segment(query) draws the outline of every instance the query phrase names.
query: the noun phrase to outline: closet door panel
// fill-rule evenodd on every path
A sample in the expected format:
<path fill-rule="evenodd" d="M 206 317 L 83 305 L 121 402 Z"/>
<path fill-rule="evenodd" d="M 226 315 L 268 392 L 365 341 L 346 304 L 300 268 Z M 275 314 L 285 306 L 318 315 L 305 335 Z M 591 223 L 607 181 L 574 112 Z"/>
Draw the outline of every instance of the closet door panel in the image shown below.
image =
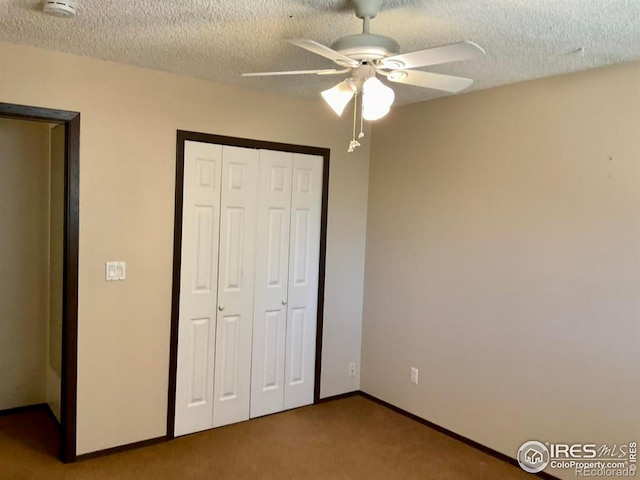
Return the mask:
<path fill-rule="evenodd" d="M 291 200 L 291 178 L 293 159 L 293 153 L 260 150 L 260 178 L 258 190 L 257 243 L 253 341 L 253 352 L 251 398 L 251 418 L 273 413 L 283 410 L 284 402 L 285 340 L 286 336 L 289 263 L 290 210 Z"/>
<path fill-rule="evenodd" d="M 288 300 L 286 343 L 284 408 L 289 409 L 313 403 L 315 363 L 315 348 L 317 321 L 317 303 L 321 217 L 323 158 L 319 156 L 294 154 L 292 180 L 291 225 Z"/>
<path fill-rule="evenodd" d="M 218 279 L 217 322 L 213 418 L 214 427 L 249 419 L 253 315 L 257 193 L 259 169 L 259 155 L 258 150 L 225 146 L 223 148 Z"/>
<path fill-rule="evenodd" d="M 211 428 L 212 424 L 213 399 L 214 355 L 216 320 L 218 250 L 222 146 L 188 141 L 185 145 L 183 191 L 183 211 L 178 349 L 176 396 L 175 431 L 176 436 Z"/>

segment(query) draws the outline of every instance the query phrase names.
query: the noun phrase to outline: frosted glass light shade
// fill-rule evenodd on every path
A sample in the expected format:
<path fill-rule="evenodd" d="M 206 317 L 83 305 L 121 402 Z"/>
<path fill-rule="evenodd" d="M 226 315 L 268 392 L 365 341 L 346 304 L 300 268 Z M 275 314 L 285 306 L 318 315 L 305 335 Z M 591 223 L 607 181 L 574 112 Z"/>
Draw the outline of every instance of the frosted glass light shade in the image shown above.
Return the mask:
<path fill-rule="evenodd" d="M 388 114 L 390 110 L 390 106 L 382 104 L 376 104 L 367 106 L 366 102 L 363 111 L 363 118 L 368 121 L 374 121 L 382 118 Z"/>
<path fill-rule="evenodd" d="M 356 92 L 356 88 L 352 82 L 347 79 L 331 88 L 320 93 L 328 105 L 335 111 L 338 116 L 341 116 L 345 109 L 347 104 L 348 104 Z"/>
<path fill-rule="evenodd" d="M 378 120 L 388 114 L 395 98 L 395 94 L 393 90 L 385 85 L 378 79 L 374 77 L 370 77 L 363 83 L 363 119 L 370 121 Z"/>

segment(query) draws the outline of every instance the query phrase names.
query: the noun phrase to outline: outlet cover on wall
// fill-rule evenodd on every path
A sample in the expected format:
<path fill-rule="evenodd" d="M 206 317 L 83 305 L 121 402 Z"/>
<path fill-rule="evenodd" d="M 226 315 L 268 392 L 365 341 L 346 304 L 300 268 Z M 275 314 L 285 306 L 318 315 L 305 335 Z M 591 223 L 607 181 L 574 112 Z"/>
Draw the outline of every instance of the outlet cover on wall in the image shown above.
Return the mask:
<path fill-rule="evenodd" d="M 411 383 L 418 385 L 418 379 L 419 371 L 417 368 L 413 367 L 411 367 L 411 375 L 410 379 Z"/>
<path fill-rule="evenodd" d="M 106 281 L 110 281 L 125 280 L 126 266 L 124 261 L 120 261 L 118 262 L 106 262 L 105 271 L 105 277 Z"/>
<path fill-rule="evenodd" d="M 356 373 L 356 364 L 355 362 L 351 362 L 349 365 L 349 377 L 355 377 Z"/>

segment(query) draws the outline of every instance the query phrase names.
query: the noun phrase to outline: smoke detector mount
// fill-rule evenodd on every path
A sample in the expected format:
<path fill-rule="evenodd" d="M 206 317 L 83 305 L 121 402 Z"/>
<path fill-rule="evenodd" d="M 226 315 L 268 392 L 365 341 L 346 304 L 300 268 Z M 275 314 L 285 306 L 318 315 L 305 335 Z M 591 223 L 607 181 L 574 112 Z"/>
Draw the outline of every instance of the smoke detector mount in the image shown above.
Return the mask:
<path fill-rule="evenodd" d="M 45 0 L 43 10 L 46 14 L 58 17 L 68 18 L 76 15 L 76 0 Z"/>

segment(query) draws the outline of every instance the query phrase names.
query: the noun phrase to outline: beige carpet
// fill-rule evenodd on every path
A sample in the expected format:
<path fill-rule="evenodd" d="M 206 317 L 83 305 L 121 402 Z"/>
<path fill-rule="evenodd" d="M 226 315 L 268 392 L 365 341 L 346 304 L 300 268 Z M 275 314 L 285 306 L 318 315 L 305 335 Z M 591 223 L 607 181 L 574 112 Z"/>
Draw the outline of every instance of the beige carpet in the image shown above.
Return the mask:
<path fill-rule="evenodd" d="M 107 480 L 284 479 L 434 479 L 528 479 L 533 478 L 519 469 L 452 439 L 362 397 L 357 396 L 324 403 L 180 438 L 169 442 L 64 466 L 57 458 L 57 435 L 53 423 L 45 411 L 35 411 L 0 417 L 0 480 Z"/>

